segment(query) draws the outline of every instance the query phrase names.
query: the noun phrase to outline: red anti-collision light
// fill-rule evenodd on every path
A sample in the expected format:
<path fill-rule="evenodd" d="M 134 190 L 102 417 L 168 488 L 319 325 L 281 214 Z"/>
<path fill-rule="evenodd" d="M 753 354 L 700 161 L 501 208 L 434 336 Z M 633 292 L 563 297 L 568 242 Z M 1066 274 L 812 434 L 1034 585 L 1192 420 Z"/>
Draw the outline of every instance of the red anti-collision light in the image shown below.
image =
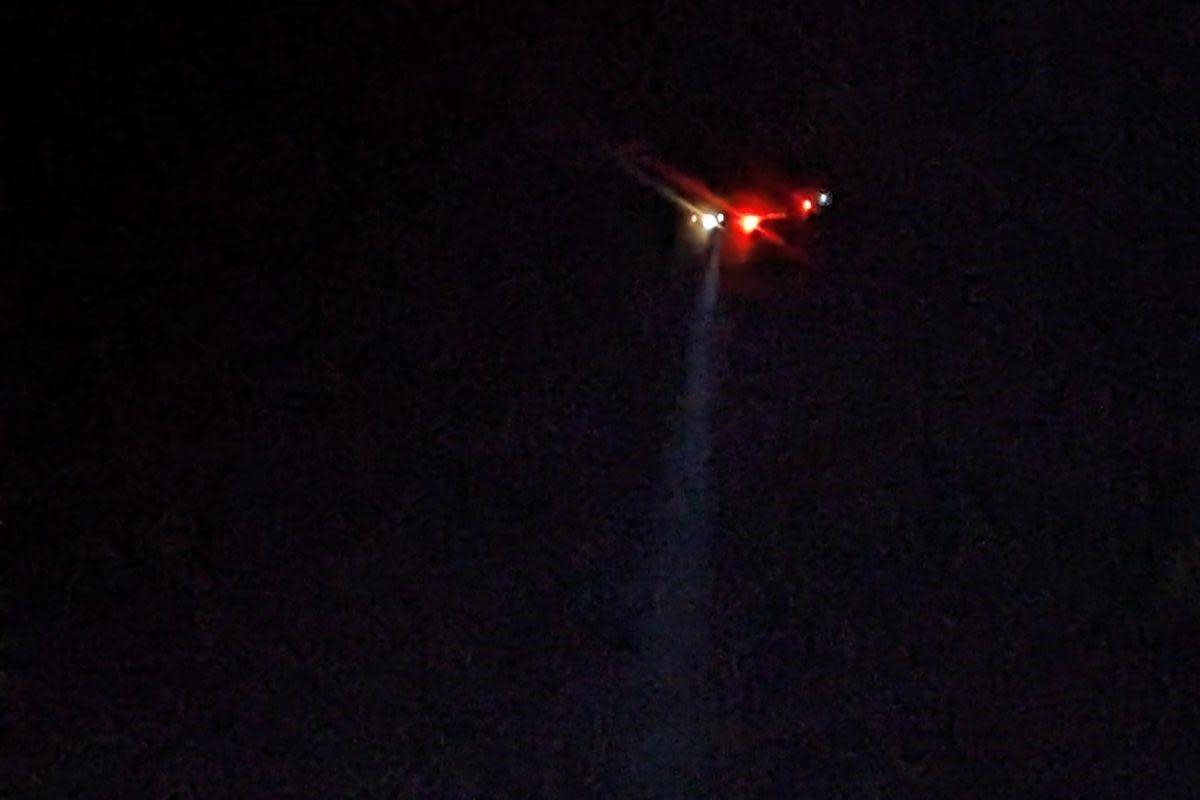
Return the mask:
<path fill-rule="evenodd" d="M 745 233 L 751 233 L 757 228 L 761 220 L 759 216 L 755 215 L 744 215 L 741 220 L 741 225 Z"/>

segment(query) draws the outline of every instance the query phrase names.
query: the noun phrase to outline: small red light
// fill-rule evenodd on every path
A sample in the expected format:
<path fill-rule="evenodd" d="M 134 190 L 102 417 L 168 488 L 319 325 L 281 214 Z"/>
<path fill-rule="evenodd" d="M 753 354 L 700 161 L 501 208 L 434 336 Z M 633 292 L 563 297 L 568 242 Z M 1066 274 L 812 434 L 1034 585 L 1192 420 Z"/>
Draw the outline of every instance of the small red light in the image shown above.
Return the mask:
<path fill-rule="evenodd" d="M 742 216 L 741 225 L 745 233 L 752 233 L 758 226 L 761 220 L 759 216 L 753 215 Z"/>
<path fill-rule="evenodd" d="M 802 203 L 802 207 L 805 212 L 811 211 L 813 207 L 812 200 L 805 198 Z"/>

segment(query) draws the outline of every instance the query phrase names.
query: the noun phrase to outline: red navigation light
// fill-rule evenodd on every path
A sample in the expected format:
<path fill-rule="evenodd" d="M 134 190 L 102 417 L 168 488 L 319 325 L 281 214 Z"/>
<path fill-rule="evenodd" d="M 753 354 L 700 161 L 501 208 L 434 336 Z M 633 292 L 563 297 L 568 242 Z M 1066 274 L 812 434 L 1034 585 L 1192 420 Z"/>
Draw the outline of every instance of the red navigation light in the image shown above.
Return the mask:
<path fill-rule="evenodd" d="M 807 213 L 811 211 L 813 207 L 813 203 L 811 199 L 805 198 L 802 202 L 802 207 L 803 211 Z"/>
<path fill-rule="evenodd" d="M 758 226 L 761 220 L 760 216 L 754 215 L 744 215 L 741 220 L 741 225 L 744 231 L 748 234 L 754 231 Z"/>

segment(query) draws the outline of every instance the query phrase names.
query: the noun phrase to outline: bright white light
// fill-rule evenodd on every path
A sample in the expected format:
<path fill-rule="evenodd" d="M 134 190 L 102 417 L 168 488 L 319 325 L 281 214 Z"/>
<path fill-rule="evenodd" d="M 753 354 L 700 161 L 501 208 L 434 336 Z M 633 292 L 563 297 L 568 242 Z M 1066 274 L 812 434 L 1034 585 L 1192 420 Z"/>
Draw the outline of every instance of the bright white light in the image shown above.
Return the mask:
<path fill-rule="evenodd" d="M 818 195 L 818 203 L 822 206 L 828 206 L 831 201 L 831 196 L 827 193 L 823 192 Z"/>
<path fill-rule="evenodd" d="M 718 212 L 717 217 L 718 222 L 722 222 L 723 223 L 725 219 L 725 215 L 723 213 L 719 213 Z"/>
<path fill-rule="evenodd" d="M 710 213 L 702 214 L 701 221 L 705 230 L 711 230 L 717 227 L 719 223 L 717 217 Z"/>
<path fill-rule="evenodd" d="M 693 225 L 694 224 L 698 221 L 698 215 L 694 213 L 690 216 L 690 221 Z"/>

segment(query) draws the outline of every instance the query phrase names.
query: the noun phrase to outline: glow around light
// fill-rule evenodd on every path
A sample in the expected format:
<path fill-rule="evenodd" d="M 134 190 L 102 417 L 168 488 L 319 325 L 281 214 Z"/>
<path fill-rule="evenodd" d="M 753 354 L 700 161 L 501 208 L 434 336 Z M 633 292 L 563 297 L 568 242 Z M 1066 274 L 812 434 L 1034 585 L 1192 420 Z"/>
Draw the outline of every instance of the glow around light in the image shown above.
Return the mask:
<path fill-rule="evenodd" d="M 708 213 L 702 214 L 701 221 L 705 230 L 711 230 L 717 227 L 719 223 L 717 218 L 714 214 Z"/>

